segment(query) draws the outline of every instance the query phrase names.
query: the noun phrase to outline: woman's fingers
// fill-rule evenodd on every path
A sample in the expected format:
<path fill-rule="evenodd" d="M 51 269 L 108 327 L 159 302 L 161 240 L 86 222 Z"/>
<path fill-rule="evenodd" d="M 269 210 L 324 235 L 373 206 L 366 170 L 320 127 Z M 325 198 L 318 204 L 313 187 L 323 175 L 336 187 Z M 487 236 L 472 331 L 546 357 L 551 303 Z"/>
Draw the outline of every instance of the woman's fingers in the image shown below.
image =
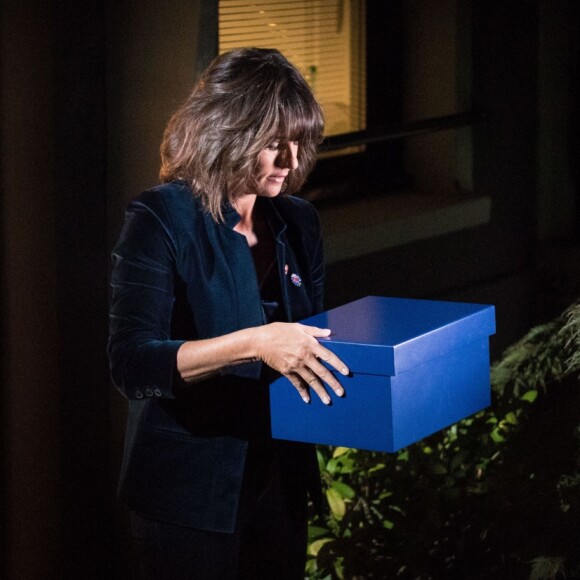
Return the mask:
<path fill-rule="evenodd" d="M 305 403 L 310 403 L 310 396 L 308 386 L 301 378 L 295 375 L 289 374 L 290 375 L 285 375 L 288 380 L 292 383 Z"/>
<path fill-rule="evenodd" d="M 319 343 L 317 341 L 317 347 L 314 352 L 315 356 L 336 369 L 337 371 L 346 376 L 349 374 L 349 370 L 346 364 L 337 356 L 331 351 L 325 348 Z M 328 337 L 331 333 L 331 329 L 324 329 L 316 327 L 303 325 L 299 324 L 300 327 L 307 333 L 316 338 L 321 338 Z"/>
<path fill-rule="evenodd" d="M 330 404 L 331 399 L 324 385 L 328 385 L 337 396 L 344 396 L 344 389 L 329 367 L 346 376 L 349 372 L 347 365 L 337 356 L 319 343 L 316 339 L 330 336 L 331 330 L 294 323 L 274 323 L 261 328 L 267 333 L 263 337 L 260 358 L 270 366 L 284 375 L 295 387 L 305 402 L 310 402 L 310 391 L 314 391 L 324 404 Z"/>
<path fill-rule="evenodd" d="M 315 359 L 310 363 L 309 367 L 318 383 L 325 383 L 332 389 L 337 396 L 342 397 L 344 394 L 344 389 L 332 372 L 325 366 L 316 359 Z M 309 386 L 313 386 L 309 380 Z"/>
<path fill-rule="evenodd" d="M 331 366 L 343 375 L 348 376 L 350 371 L 345 363 L 336 355 L 331 351 L 323 347 L 319 343 L 317 351 L 315 354 L 316 357 Z"/>
<path fill-rule="evenodd" d="M 312 336 L 318 338 L 329 336 L 332 330 L 313 326 L 304 325 L 300 323 L 295 324 L 303 330 L 303 331 Z"/>
<path fill-rule="evenodd" d="M 345 393 L 344 389 L 338 380 L 328 367 L 322 364 L 321 360 L 330 365 L 345 376 L 349 374 L 349 370 L 342 360 L 333 353 L 327 349 L 321 347 L 308 361 L 307 366 L 304 371 L 300 375 L 302 379 L 307 385 L 310 390 L 314 391 L 323 403 L 327 405 L 331 403 L 331 399 L 324 385 L 328 385 L 334 392 L 337 396 L 342 397 Z M 306 401 L 306 399 L 301 391 L 302 398 Z"/>
<path fill-rule="evenodd" d="M 345 393 L 344 389 L 329 368 L 320 362 L 320 360 L 335 369 L 343 375 L 348 376 L 349 370 L 347 366 L 339 357 L 316 341 L 314 345 L 312 353 L 313 357 L 308 361 L 308 369 L 312 374 L 305 378 L 308 385 L 319 397 L 324 404 L 330 404 L 331 400 L 326 389 L 325 390 L 324 384 L 328 385 L 334 392 L 337 396 L 342 397 Z M 323 329 L 316 327 L 301 325 L 305 332 L 316 338 L 321 338 L 331 335 L 331 329 Z"/>

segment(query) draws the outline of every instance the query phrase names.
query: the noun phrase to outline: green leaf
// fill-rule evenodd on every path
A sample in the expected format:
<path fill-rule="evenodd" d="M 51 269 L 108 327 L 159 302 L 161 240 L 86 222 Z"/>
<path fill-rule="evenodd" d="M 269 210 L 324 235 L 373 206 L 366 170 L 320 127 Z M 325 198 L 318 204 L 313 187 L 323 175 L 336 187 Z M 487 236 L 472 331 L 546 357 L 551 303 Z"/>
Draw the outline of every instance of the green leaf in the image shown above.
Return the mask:
<path fill-rule="evenodd" d="M 340 494 L 342 498 L 351 499 L 355 497 L 356 493 L 351 487 L 344 483 L 338 481 L 334 481 L 331 486 L 333 488 Z"/>
<path fill-rule="evenodd" d="M 344 500 L 336 489 L 332 488 L 328 488 L 326 491 L 326 495 L 329 506 L 333 515 L 336 519 L 340 520 L 344 517 L 346 510 L 346 505 Z"/>
<path fill-rule="evenodd" d="M 505 442 L 505 438 L 501 435 L 498 429 L 497 428 L 492 431 L 490 435 L 492 439 L 495 443 L 501 443 Z"/>
<path fill-rule="evenodd" d="M 383 527 L 387 529 L 393 529 L 394 525 L 395 524 L 391 521 L 386 519 L 382 521 L 382 523 Z"/>
<path fill-rule="evenodd" d="M 334 474 L 336 473 L 339 467 L 339 462 L 336 458 L 331 458 L 326 465 L 326 469 L 329 473 Z"/>
<path fill-rule="evenodd" d="M 565 568 L 565 559 L 562 557 L 557 557 L 541 556 L 535 558 L 531 561 L 532 565 L 532 568 L 530 576 L 530 580 L 541 580 L 557 578 L 564 574 Z"/>
<path fill-rule="evenodd" d="M 326 470 L 326 460 L 322 452 L 318 449 L 316 451 L 317 459 L 320 471 L 323 472 Z"/>
<path fill-rule="evenodd" d="M 369 468 L 368 473 L 369 474 L 376 472 L 385 468 L 387 466 L 383 463 L 379 463 L 373 466 L 374 467 Z"/>
<path fill-rule="evenodd" d="M 507 413 L 504 419 L 505 422 L 512 425 L 516 425 L 517 423 L 517 418 L 514 412 L 510 412 L 508 413 Z"/>
<path fill-rule="evenodd" d="M 343 474 L 348 474 L 353 473 L 359 468 L 355 462 L 351 460 L 347 460 L 342 464 L 340 472 Z"/>
<path fill-rule="evenodd" d="M 319 538 L 324 535 L 329 533 L 329 530 L 326 528 L 315 526 L 310 525 L 308 528 L 308 540 L 311 542 L 316 539 Z"/>
<path fill-rule="evenodd" d="M 394 511 L 403 515 L 405 515 L 405 513 L 403 509 L 400 506 L 392 504 L 390 506 L 389 504 L 389 509 L 393 510 Z"/>
<path fill-rule="evenodd" d="M 464 449 L 456 453 L 452 459 L 450 463 L 450 472 L 453 472 L 457 470 L 469 455 L 469 452 Z"/>
<path fill-rule="evenodd" d="M 325 538 L 317 540 L 315 542 L 311 543 L 308 549 L 308 553 L 311 555 L 316 557 L 323 546 L 328 543 L 334 541 L 332 538 Z"/>
<path fill-rule="evenodd" d="M 307 559 L 305 570 L 306 574 L 308 578 L 313 578 L 318 570 L 318 568 L 316 560 L 314 557 L 309 557 L 311 558 Z"/>
<path fill-rule="evenodd" d="M 399 452 L 397 458 L 398 461 L 408 461 L 409 459 L 409 453 L 408 449 L 406 449 L 404 450 Z"/>
<path fill-rule="evenodd" d="M 351 448 L 345 447 L 336 447 L 334 451 L 332 456 L 336 458 L 337 457 L 341 457 L 339 456 L 343 455 L 351 450 Z"/>
<path fill-rule="evenodd" d="M 355 462 L 351 459 L 347 457 L 337 457 L 339 458 L 332 457 L 326 465 L 326 469 L 329 473 L 334 474 L 343 474 L 350 473 L 354 471 L 356 467 Z"/>
<path fill-rule="evenodd" d="M 536 399 L 538 395 L 538 391 L 536 390 L 528 390 L 521 398 L 521 399 L 530 403 L 533 403 Z"/>
<path fill-rule="evenodd" d="M 344 557 L 340 556 L 335 559 L 335 560 L 333 564 L 334 566 L 335 573 L 339 580 L 344 580 Z"/>

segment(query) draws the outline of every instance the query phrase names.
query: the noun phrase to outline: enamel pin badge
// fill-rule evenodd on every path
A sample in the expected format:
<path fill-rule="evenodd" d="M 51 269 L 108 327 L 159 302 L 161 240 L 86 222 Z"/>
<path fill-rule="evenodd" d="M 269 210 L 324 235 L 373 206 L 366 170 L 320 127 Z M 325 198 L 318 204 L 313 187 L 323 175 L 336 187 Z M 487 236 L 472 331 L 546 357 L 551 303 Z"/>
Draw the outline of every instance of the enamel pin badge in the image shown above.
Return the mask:
<path fill-rule="evenodd" d="M 298 287 L 299 287 L 302 285 L 302 281 L 300 277 L 296 273 L 292 273 L 290 277 L 291 283 Z"/>

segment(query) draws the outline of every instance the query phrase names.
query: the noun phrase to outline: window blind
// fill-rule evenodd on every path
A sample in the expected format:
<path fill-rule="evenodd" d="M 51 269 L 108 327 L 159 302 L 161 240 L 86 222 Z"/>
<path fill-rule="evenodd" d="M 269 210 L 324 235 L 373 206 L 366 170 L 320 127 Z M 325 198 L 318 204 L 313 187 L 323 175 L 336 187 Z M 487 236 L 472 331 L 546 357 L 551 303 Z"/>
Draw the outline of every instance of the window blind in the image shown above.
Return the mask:
<path fill-rule="evenodd" d="M 365 0 L 253 0 L 219 0 L 219 53 L 240 47 L 277 48 L 298 68 L 312 88 L 324 110 L 326 121 L 326 135 L 332 135 L 361 130 L 366 126 L 365 37 L 364 30 Z"/>

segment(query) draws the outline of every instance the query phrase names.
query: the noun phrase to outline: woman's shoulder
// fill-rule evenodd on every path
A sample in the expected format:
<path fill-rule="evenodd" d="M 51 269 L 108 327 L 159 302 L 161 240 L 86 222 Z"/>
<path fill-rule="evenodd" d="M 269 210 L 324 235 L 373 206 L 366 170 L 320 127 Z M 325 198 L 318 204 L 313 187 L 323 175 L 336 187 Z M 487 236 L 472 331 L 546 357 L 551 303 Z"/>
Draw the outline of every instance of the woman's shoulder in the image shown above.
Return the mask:
<path fill-rule="evenodd" d="M 142 192 L 133 198 L 129 204 L 129 210 L 136 207 L 144 208 L 153 214 L 163 222 L 169 221 L 175 223 L 185 220 L 190 224 L 195 220 L 197 216 L 201 217 L 203 210 L 200 198 L 194 194 L 190 187 L 184 181 L 173 181 L 158 185 Z"/>
<path fill-rule="evenodd" d="M 191 238 L 194 232 L 199 231 L 202 214 L 198 209 L 202 204 L 187 185 L 176 182 L 172 182 L 155 186 L 136 195 L 127 205 L 124 224 L 117 244 L 117 248 L 124 246 L 132 251 L 138 250 L 144 252 L 148 248 L 152 256 L 160 247 L 160 241 L 177 251 L 186 240 Z"/>
<path fill-rule="evenodd" d="M 164 207 L 169 208 L 173 206 L 182 208 L 185 206 L 195 208 L 199 203 L 199 199 L 194 194 L 185 181 L 173 181 L 158 185 L 142 192 L 132 199 L 131 203 L 138 203 L 143 204 L 153 209 Z"/>

